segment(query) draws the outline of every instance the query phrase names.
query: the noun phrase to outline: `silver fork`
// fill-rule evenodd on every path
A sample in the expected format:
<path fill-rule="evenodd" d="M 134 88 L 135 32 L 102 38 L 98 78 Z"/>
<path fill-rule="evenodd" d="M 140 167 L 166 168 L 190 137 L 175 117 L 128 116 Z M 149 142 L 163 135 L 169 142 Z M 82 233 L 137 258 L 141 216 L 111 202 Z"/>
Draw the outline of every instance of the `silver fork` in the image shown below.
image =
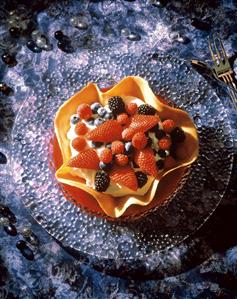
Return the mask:
<path fill-rule="evenodd" d="M 229 62 L 227 55 L 222 42 L 219 36 L 218 35 L 214 35 L 211 39 L 209 36 L 209 50 L 211 54 L 213 62 L 214 62 L 214 76 L 228 85 L 228 90 L 234 107 L 237 111 L 237 89 L 233 79 L 233 74 L 234 74 Z"/>

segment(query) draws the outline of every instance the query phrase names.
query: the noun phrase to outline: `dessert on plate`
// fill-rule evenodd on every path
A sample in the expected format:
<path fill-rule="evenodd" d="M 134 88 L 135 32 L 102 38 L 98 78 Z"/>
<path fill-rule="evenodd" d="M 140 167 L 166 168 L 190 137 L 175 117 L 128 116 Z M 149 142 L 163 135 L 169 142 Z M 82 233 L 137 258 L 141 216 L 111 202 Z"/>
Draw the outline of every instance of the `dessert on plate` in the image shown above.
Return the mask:
<path fill-rule="evenodd" d="M 107 90 L 100 90 L 96 84 L 90 83 L 63 104 L 57 111 L 54 123 L 57 142 L 57 149 L 54 154 L 60 156 L 56 168 L 56 179 L 61 183 L 63 189 L 71 189 L 76 197 L 76 203 L 80 204 L 90 210 L 93 205 L 105 213 L 108 217 L 117 218 L 126 213 L 135 206 L 136 212 L 148 205 L 157 197 L 166 197 L 172 193 L 184 171 L 198 157 L 198 139 L 195 127 L 190 117 L 183 110 L 172 108 L 163 103 L 161 99 L 154 94 L 146 81 L 140 77 L 132 76 L 125 78 L 113 87 Z M 165 183 L 161 184 L 165 177 Z"/>

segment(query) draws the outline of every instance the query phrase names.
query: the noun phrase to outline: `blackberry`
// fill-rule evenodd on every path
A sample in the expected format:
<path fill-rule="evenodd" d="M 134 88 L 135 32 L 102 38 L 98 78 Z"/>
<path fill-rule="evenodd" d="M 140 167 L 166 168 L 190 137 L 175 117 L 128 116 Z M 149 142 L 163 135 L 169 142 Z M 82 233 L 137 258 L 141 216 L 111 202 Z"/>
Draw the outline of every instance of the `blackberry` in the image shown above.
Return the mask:
<path fill-rule="evenodd" d="M 138 114 L 145 115 L 154 115 L 156 113 L 156 109 L 150 105 L 146 104 L 143 104 L 139 106 L 138 109 Z"/>
<path fill-rule="evenodd" d="M 115 96 L 111 98 L 108 101 L 109 108 L 113 114 L 113 115 L 117 115 L 122 113 L 125 112 L 125 105 L 122 98 L 119 96 Z"/>
<path fill-rule="evenodd" d="M 158 154 L 161 158 L 165 158 L 166 157 L 166 153 L 165 150 L 159 149 L 157 153 L 158 153 Z"/>
<path fill-rule="evenodd" d="M 137 178 L 138 186 L 140 188 L 141 188 L 146 184 L 148 179 L 146 174 L 140 171 L 139 171 L 135 173 Z"/>
<path fill-rule="evenodd" d="M 184 141 L 185 139 L 185 134 L 183 130 L 181 128 L 177 127 L 175 128 L 174 128 L 170 134 L 171 138 L 173 143 L 180 143 Z"/>
<path fill-rule="evenodd" d="M 108 187 L 110 183 L 110 179 L 108 174 L 104 171 L 97 171 L 95 177 L 95 187 L 96 191 L 101 192 L 105 192 Z"/>
<path fill-rule="evenodd" d="M 156 163 L 157 168 L 160 170 L 164 168 L 164 161 L 161 159 L 159 159 Z"/>
<path fill-rule="evenodd" d="M 103 144 L 103 142 L 92 142 L 92 147 L 94 148 L 98 148 L 102 146 Z"/>

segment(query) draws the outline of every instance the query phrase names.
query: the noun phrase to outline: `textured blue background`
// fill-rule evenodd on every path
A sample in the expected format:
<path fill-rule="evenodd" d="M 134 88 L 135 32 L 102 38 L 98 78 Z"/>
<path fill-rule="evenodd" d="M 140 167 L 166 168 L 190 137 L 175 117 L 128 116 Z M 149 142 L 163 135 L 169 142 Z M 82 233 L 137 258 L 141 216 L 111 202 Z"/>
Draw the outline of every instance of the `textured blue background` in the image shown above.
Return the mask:
<path fill-rule="evenodd" d="M 71 38 L 74 51 L 81 54 L 82 59 L 76 62 L 79 67 L 86 63 L 88 50 L 108 45 L 133 53 L 150 49 L 154 49 L 187 59 L 196 58 L 211 61 L 207 46 L 207 37 L 214 32 L 220 32 L 228 54 L 233 62 L 236 70 L 237 32 L 237 1 L 171 1 L 159 6 L 156 1 L 64 1 L 40 1 L 40 6 L 36 0 L 30 4 L 22 0 L 31 9 L 25 9 L 26 17 L 34 21 L 34 26 L 44 33 L 53 46 L 53 50 L 34 53 L 25 46 L 29 37 L 27 33 L 19 39 L 11 39 L 7 30 L 8 12 L 15 4 L 14 0 L 3 2 L 4 9 L 0 10 L 0 52 L 15 51 L 18 62 L 17 67 L 9 68 L 0 61 L 0 79 L 13 87 L 16 95 L 11 97 L 0 95 L 0 150 L 8 155 L 10 141 L 10 130 L 15 116 L 23 100 L 27 97 L 29 90 L 44 79 L 44 75 L 54 69 L 55 61 L 60 61 L 64 55 L 69 55 L 69 66 L 75 64 L 73 53 L 68 54 L 58 49 L 54 32 L 60 29 Z M 139 280 L 139 276 L 135 278 L 117 278 L 98 272 L 74 259 L 68 254 L 34 221 L 15 195 L 8 168 L 0 165 L 0 183 L 1 189 L 0 202 L 8 205 L 17 216 L 17 228 L 20 232 L 24 226 L 29 226 L 39 238 L 40 244 L 38 248 L 33 248 L 35 255 L 35 261 L 31 262 L 25 259 L 15 247 L 16 242 L 20 237 L 10 237 L 0 227 L 0 298 L 122 298 L 237 298 L 237 239 L 236 216 L 237 212 L 236 195 L 236 161 L 232 178 L 228 191 L 222 204 L 204 227 L 189 240 L 171 250 L 173 271 L 170 276 L 162 279 Z M 210 81 L 222 100 L 226 102 L 233 125 L 233 134 L 236 140 L 236 115 L 228 103 L 228 96 L 223 88 Z M 82 14 L 89 26 L 85 31 L 74 28 L 69 21 L 71 17 Z M 193 20 L 194 17 L 205 20 L 205 30 L 200 30 Z M 124 32 L 128 30 L 138 34 L 137 41 L 130 41 Z"/>

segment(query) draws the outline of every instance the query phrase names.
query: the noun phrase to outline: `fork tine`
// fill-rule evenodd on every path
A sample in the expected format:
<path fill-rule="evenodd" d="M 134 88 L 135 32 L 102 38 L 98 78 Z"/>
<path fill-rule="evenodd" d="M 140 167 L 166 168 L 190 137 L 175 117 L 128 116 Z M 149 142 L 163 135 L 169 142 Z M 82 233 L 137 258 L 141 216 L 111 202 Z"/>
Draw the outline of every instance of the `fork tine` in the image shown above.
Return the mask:
<path fill-rule="evenodd" d="M 222 42 L 219 36 L 219 34 L 217 38 L 217 39 L 221 48 L 222 53 L 224 60 L 223 58 L 224 63 L 228 62 L 228 59 L 227 54 L 225 50 Z"/>
<path fill-rule="evenodd" d="M 212 42 L 209 36 L 208 40 L 209 50 L 211 54 L 213 62 L 214 62 L 214 64 L 218 65 L 218 62 L 214 53 L 213 48 L 213 40 Z"/>

